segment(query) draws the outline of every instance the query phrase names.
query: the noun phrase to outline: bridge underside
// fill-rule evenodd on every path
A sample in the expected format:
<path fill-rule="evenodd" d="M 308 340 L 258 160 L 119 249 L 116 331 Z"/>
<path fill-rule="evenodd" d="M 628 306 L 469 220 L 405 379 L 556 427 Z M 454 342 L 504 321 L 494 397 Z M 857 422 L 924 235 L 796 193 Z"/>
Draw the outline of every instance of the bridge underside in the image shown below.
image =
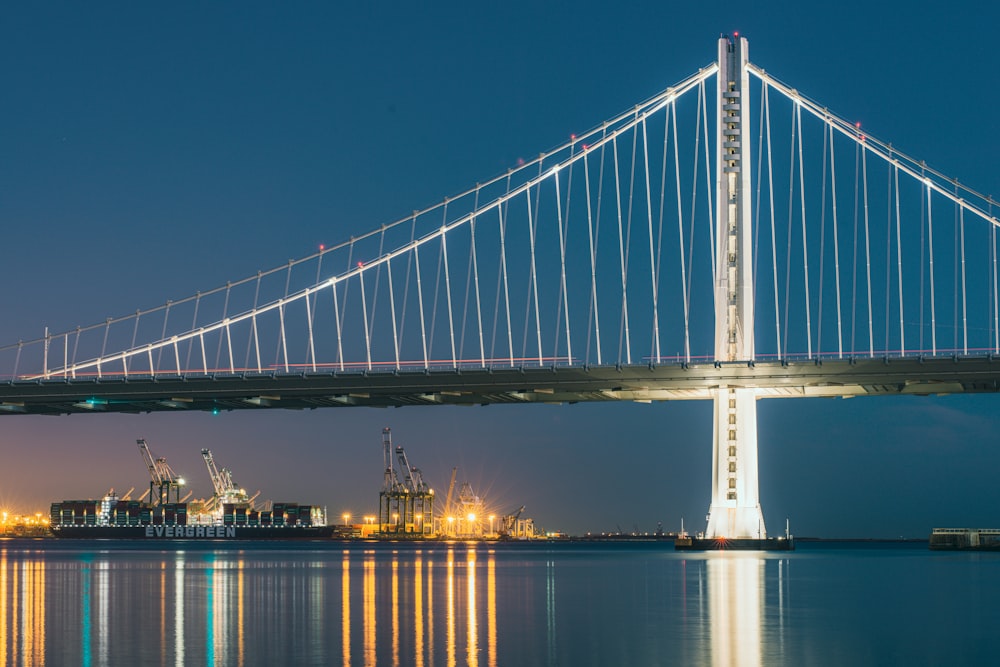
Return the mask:
<path fill-rule="evenodd" d="M 987 393 L 1000 391 L 1000 356 L 927 359 L 903 358 L 823 361 L 679 364 L 654 366 L 521 368 L 379 372 L 219 375 L 213 378 L 166 376 L 11 381 L 0 385 L 0 414 L 66 414 L 104 412 L 139 413 L 159 411 L 210 411 L 269 408 L 304 409 L 353 406 L 396 407 L 411 405 L 469 405 L 611 401 L 703 400 L 712 398 L 711 389 L 722 387 L 757 389 L 758 398 L 846 397 L 873 395 L 934 395 L 958 393 Z"/>

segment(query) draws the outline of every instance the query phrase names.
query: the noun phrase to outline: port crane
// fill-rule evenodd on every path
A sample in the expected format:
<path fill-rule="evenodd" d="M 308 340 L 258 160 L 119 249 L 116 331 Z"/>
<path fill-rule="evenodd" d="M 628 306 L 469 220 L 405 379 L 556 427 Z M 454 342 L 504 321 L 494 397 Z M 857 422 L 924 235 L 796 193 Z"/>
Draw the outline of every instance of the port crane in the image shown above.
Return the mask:
<path fill-rule="evenodd" d="M 233 479 L 231 470 L 225 467 L 219 469 L 216 464 L 211 450 L 205 449 L 200 450 L 205 461 L 214 489 L 214 501 L 216 505 L 220 503 L 249 504 L 256 498 L 257 494 L 250 498 L 244 489 L 238 486 Z"/>
<path fill-rule="evenodd" d="M 411 465 L 404 448 L 400 445 L 393 447 L 390 428 L 385 427 L 382 434 L 384 473 L 383 487 L 380 493 L 379 532 L 388 532 L 425 533 L 433 530 L 433 503 L 434 493 L 424 480 L 420 469 Z"/>
<path fill-rule="evenodd" d="M 506 515 L 501 518 L 501 525 L 499 535 L 502 538 L 507 538 L 516 533 L 517 522 L 526 507 L 523 504 L 516 512 Z"/>
<path fill-rule="evenodd" d="M 453 468 L 451 475 L 450 481 L 445 501 L 444 509 L 446 516 L 451 516 L 454 514 L 452 504 L 454 490 L 457 474 L 457 466 Z"/>
<path fill-rule="evenodd" d="M 157 504 L 161 505 L 170 501 L 170 494 L 172 489 L 175 495 L 175 502 L 180 502 L 181 487 L 185 485 L 185 479 L 177 476 L 167 463 L 164 457 L 154 458 L 145 439 L 140 438 L 136 441 L 142 457 L 148 469 L 151 479 L 149 490 L 149 496 L 151 504 Z M 158 490 L 158 494 L 154 495 L 154 489 Z"/>

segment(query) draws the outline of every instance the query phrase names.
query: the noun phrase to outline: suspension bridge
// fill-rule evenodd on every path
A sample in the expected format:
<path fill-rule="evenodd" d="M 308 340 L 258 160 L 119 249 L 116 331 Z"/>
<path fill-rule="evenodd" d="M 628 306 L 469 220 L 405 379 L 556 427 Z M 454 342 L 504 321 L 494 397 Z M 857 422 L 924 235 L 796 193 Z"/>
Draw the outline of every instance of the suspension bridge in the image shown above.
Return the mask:
<path fill-rule="evenodd" d="M 717 60 L 651 98 L 464 192 L 298 260 L 202 292 L 66 331 L 50 331 L 0 347 L 0 415 L 503 403 L 712 399 L 715 403 L 713 498 L 708 535 L 763 536 L 757 493 L 755 402 L 758 398 L 990 392 L 1000 391 L 1000 318 L 995 201 L 838 116 L 749 61 L 745 37 L 723 37 Z"/>

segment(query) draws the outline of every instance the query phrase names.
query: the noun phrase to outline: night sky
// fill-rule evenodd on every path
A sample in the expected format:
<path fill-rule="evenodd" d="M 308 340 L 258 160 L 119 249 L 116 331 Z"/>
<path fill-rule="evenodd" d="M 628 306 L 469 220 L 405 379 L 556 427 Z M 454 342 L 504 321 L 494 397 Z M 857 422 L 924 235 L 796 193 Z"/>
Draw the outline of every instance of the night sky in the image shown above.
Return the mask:
<path fill-rule="evenodd" d="M 430 10 L 413 3 L 319 3 L 25 4 L 0 8 L 0 214 L 4 287 L 0 292 L 0 342 L 9 343 L 161 304 L 276 266 L 396 219 L 487 179 L 666 88 L 714 60 L 718 35 L 738 30 L 750 40 L 750 61 L 900 149 L 984 193 L 1000 193 L 996 162 L 1000 91 L 995 84 L 996 37 L 985 30 L 1000 23 L 1000 7 L 991 2 L 915 3 L 715 3 L 698 10 L 671 3 L 434 3 Z M 573 533 L 625 530 L 703 528 L 710 498 L 711 404 L 703 401 L 656 404 L 599 404 L 243 412 L 183 415 L 12 417 L 0 418 L 0 504 L 12 511 L 45 511 L 53 499 L 94 497 L 148 482 L 134 440 L 141 436 L 205 497 L 211 488 L 199 450 L 208 446 L 239 483 L 265 498 L 326 505 L 332 515 L 375 513 L 381 481 L 381 429 L 386 425 L 436 489 L 445 490 L 452 467 L 501 513 L 523 506 L 541 527 Z M 1000 398 L 988 396 L 774 400 L 758 402 L 762 506 L 771 534 L 782 532 L 786 516 L 799 536 L 924 537 L 934 526 L 997 526 Z"/>

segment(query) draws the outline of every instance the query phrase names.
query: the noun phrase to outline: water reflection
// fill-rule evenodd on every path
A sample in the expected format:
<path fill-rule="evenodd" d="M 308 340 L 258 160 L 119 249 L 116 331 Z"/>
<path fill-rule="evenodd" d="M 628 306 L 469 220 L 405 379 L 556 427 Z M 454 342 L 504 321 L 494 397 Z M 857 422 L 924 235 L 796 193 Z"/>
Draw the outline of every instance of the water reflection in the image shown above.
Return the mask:
<path fill-rule="evenodd" d="M 44 665 L 46 661 L 46 627 L 45 622 L 46 600 L 46 571 L 40 562 L 34 560 L 24 561 L 17 559 L 8 559 L 7 549 L 0 549 L 0 637 L 0 664 Z"/>
<path fill-rule="evenodd" d="M 220 665 L 293 664 L 390 665 L 495 667 L 499 664 L 611 664 L 626 655 L 630 664 L 651 664 L 670 654 L 686 664 L 760 666 L 781 650 L 787 614 L 786 561 L 745 554 L 707 554 L 692 560 L 669 553 L 576 555 L 553 551 L 500 550 L 480 544 L 329 548 L 161 551 L 105 548 L 20 551 L 0 553 L 0 665 L 83 664 Z"/>
<path fill-rule="evenodd" d="M 718 558 L 710 558 L 707 562 L 711 648 L 713 664 L 752 667 L 761 665 L 761 647 L 764 568 L 764 560 L 721 553 Z"/>

